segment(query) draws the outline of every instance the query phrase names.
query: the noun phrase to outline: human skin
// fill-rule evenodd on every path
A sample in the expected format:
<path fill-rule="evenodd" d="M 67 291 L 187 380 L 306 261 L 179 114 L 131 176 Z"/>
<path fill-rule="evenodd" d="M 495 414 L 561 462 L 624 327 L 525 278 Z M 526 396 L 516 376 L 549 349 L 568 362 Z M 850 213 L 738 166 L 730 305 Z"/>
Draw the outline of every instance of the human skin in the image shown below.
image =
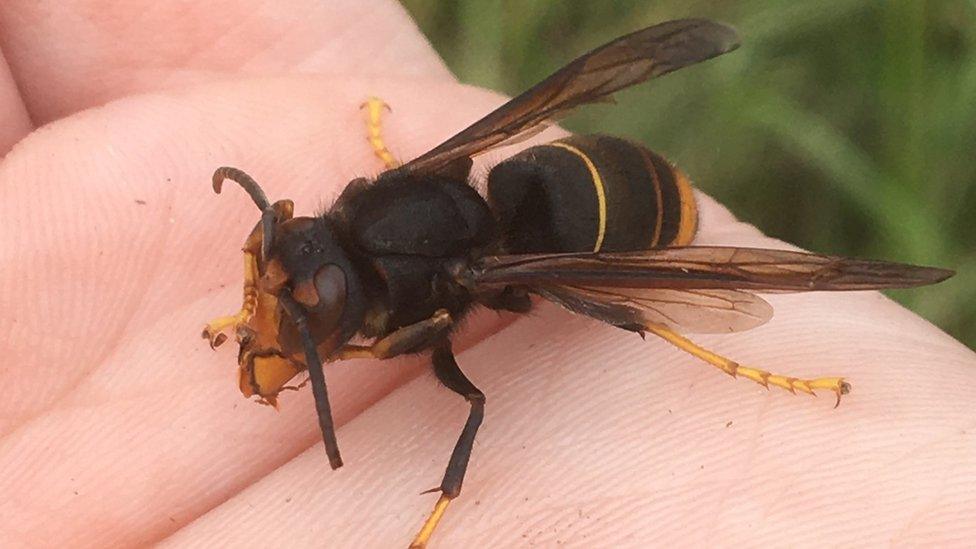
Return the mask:
<path fill-rule="evenodd" d="M 283 394 L 280 412 L 244 401 L 236 389 L 233 344 L 214 352 L 198 337 L 204 321 L 236 309 L 240 301 L 240 245 L 259 215 L 244 193 L 229 185 L 219 198 L 210 192 L 209 176 L 218 165 L 240 166 L 260 181 L 272 199 L 290 197 L 306 215 L 328 203 L 349 179 L 381 169 L 365 142 L 359 103 L 376 94 L 394 107 L 385 125 L 388 144 L 401 159 L 414 156 L 504 101 L 500 96 L 457 84 L 400 7 L 391 2 L 291 0 L 288 4 L 255 0 L 191 3 L 5 0 L 0 6 L 0 47 L 9 70 L 0 66 L 0 148 L 15 146 L 0 163 L 0 369 L 5 391 L 0 406 L 0 546 L 115 546 L 161 542 L 175 546 L 405 546 L 437 498 L 417 493 L 437 485 L 467 411 L 466 403 L 425 373 L 424 358 L 332 364 L 326 369 L 345 467 L 331 472 L 321 444 L 310 390 Z M 976 423 L 976 355 L 941 331 L 875 292 L 770 296 L 777 315 L 767 326 L 732 336 L 699 336 L 696 341 L 750 365 L 802 377 L 846 375 L 854 389 L 835 410 L 830 393 L 815 399 L 734 380 L 657 340 L 640 338 L 543 304 L 526 319 L 480 313 L 461 330 L 459 364 L 487 396 L 487 413 L 461 496 L 448 510 L 432 546 L 603 545 L 962 545 L 976 536 Z M 782 247 L 701 194 L 701 243 Z"/>

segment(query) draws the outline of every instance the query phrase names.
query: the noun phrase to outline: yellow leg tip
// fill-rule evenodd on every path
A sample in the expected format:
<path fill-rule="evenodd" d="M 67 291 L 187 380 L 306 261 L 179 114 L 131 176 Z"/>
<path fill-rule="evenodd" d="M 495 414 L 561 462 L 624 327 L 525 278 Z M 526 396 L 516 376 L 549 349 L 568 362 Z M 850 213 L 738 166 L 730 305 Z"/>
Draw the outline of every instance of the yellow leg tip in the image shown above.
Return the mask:
<path fill-rule="evenodd" d="M 441 495 L 436 504 L 432 512 L 417 535 L 414 539 L 410 546 L 411 549 L 421 549 L 425 548 L 430 538 L 442 517 L 451 500 L 447 495 Z"/>
<path fill-rule="evenodd" d="M 391 107 L 386 102 L 379 98 L 374 96 L 370 96 L 360 106 L 360 110 L 368 109 L 367 114 L 372 118 L 379 119 L 380 113 L 384 110 L 388 112 L 392 112 Z"/>
<path fill-rule="evenodd" d="M 229 329 L 234 328 L 245 321 L 244 314 L 240 313 L 230 316 L 222 316 L 207 323 L 201 334 L 202 338 L 209 340 L 211 348 L 215 349 L 227 340 L 227 336 L 224 332 Z"/>
<path fill-rule="evenodd" d="M 370 97 L 362 104 L 359 109 L 365 111 L 367 128 L 367 139 L 375 155 L 383 162 L 387 169 L 392 169 L 398 166 L 399 164 L 387 147 L 382 136 L 382 117 L 383 111 L 392 112 L 392 109 L 381 99 L 374 97 Z"/>
<path fill-rule="evenodd" d="M 211 348 L 215 349 L 227 340 L 227 335 L 222 333 L 230 329 L 236 330 L 238 326 L 247 324 L 253 315 L 256 304 L 256 293 L 255 285 L 258 275 L 258 270 L 256 257 L 245 250 L 244 254 L 244 268 L 243 301 L 240 310 L 233 315 L 222 316 L 212 320 L 206 324 L 201 334 L 202 338 L 209 340 Z"/>

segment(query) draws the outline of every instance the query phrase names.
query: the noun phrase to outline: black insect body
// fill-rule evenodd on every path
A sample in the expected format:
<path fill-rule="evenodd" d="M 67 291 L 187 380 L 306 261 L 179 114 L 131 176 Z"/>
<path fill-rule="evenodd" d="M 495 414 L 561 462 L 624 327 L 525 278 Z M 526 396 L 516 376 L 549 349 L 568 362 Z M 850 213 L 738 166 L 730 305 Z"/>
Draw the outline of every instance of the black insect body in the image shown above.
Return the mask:
<path fill-rule="evenodd" d="M 363 334 L 374 338 L 395 329 L 428 319 L 439 309 L 444 309 L 456 319 L 466 311 L 472 303 L 470 292 L 457 284 L 447 268 L 483 254 L 494 244 L 497 231 L 495 220 L 485 201 L 467 182 L 467 174 L 419 178 L 409 173 L 387 172 L 372 183 L 349 188 L 339 199 L 329 214 L 359 270 L 370 283 L 365 286 L 376 309 L 382 316 L 371 320 L 372 331 Z"/>
<path fill-rule="evenodd" d="M 858 290 L 931 284 L 952 275 L 940 269 L 776 250 L 690 246 L 698 216 L 688 178 L 660 156 L 636 144 L 608 136 L 577 136 L 528 149 L 494 167 L 488 175 L 487 197 L 479 195 L 469 181 L 471 157 L 522 136 L 577 105 L 605 100 L 615 91 L 735 49 L 738 43 L 733 29 L 707 20 L 678 20 L 643 29 L 591 51 L 422 156 L 369 180 L 354 180 L 324 216 L 293 218 L 290 201 L 269 202 L 256 182 L 237 168 L 221 168 L 213 175 L 216 192 L 226 177 L 244 186 L 263 213 L 245 244 L 245 300 L 240 313 L 211 322 L 203 334 L 216 346 L 224 340 L 220 330 L 233 327 L 240 345 L 241 389 L 271 404 L 291 377 L 307 368 L 330 465 L 341 466 L 321 362 L 361 357 L 387 358 L 407 353 L 430 353 L 437 380 L 469 401 L 471 409 L 440 486 L 441 498 L 413 544 L 423 546 L 461 485 L 485 406 L 485 395 L 467 379 L 454 359 L 450 338 L 454 324 L 475 306 L 520 312 L 528 311 L 533 293 L 574 311 L 631 331 L 653 333 L 733 375 L 805 393 L 824 388 L 840 394 L 849 388 L 842 378 L 797 379 L 748 368 L 699 348 L 674 331 L 727 332 L 751 328 L 771 318 L 772 310 L 756 291 Z M 350 343 L 357 336 L 370 344 Z"/>

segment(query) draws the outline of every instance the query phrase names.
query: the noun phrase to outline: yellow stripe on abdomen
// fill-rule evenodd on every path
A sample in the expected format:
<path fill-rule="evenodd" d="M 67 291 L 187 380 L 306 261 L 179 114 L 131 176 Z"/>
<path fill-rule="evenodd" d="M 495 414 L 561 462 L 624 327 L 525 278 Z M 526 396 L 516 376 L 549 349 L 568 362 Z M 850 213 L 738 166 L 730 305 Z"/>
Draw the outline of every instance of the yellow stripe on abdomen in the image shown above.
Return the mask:
<path fill-rule="evenodd" d="M 655 209 L 655 222 L 650 242 L 650 248 L 658 247 L 663 226 L 664 210 L 663 195 L 661 187 L 661 182 L 653 161 L 650 157 L 648 149 L 638 146 L 634 146 L 641 158 L 647 174 L 650 178 L 650 183 L 653 189 L 655 200 L 653 205 Z"/>
<path fill-rule="evenodd" d="M 605 237 L 607 218 L 607 208 L 605 191 L 603 181 L 596 167 L 591 160 L 584 152 L 577 148 L 562 142 L 552 142 L 551 146 L 562 148 L 578 156 L 588 168 L 596 192 L 598 204 L 598 230 L 593 250 L 594 253 L 600 251 Z M 682 197 L 682 204 L 685 202 Z"/>
<path fill-rule="evenodd" d="M 698 214 L 692 186 L 687 176 L 678 169 L 674 167 L 674 173 L 677 187 L 679 192 L 681 217 L 678 232 L 673 244 L 678 246 L 682 246 L 690 244 L 694 238 L 697 228 Z"/>

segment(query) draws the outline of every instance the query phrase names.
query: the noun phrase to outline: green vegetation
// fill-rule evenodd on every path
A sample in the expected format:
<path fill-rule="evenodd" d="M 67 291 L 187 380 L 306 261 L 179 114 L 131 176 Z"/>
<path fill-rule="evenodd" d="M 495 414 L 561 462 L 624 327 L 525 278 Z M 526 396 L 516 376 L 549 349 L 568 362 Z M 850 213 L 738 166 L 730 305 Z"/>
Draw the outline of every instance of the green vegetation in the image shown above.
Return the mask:
<path fill-rule="evenodd" d="M 958 276 L 938 286 L 890 294 L 972 347 L 976 347 L 976 5 L 976 0 L 865 2 L 861 0 L 741 0 L 736 2 L 619 0 L 612 2 L 567 1 L 463 0 L 449 3 L 431 0 L 405 0 L 405 5 L 460 80 L 512 94 L 522 91 L 571 58 L 615 36 L 659 21 L 690 16 L 709 17 L 735 25 L 743 39 L 743 48 L 727 56 L 619 95 L 617 107 L 592 107 L 566 120 L 565 126 L 577 132 L 605 132 L 635 139 L 668 156 L 691 175 L 697 186 L 729 206 L 740 217 L 769 234 L 817 251 L 956 268 Z"/>

